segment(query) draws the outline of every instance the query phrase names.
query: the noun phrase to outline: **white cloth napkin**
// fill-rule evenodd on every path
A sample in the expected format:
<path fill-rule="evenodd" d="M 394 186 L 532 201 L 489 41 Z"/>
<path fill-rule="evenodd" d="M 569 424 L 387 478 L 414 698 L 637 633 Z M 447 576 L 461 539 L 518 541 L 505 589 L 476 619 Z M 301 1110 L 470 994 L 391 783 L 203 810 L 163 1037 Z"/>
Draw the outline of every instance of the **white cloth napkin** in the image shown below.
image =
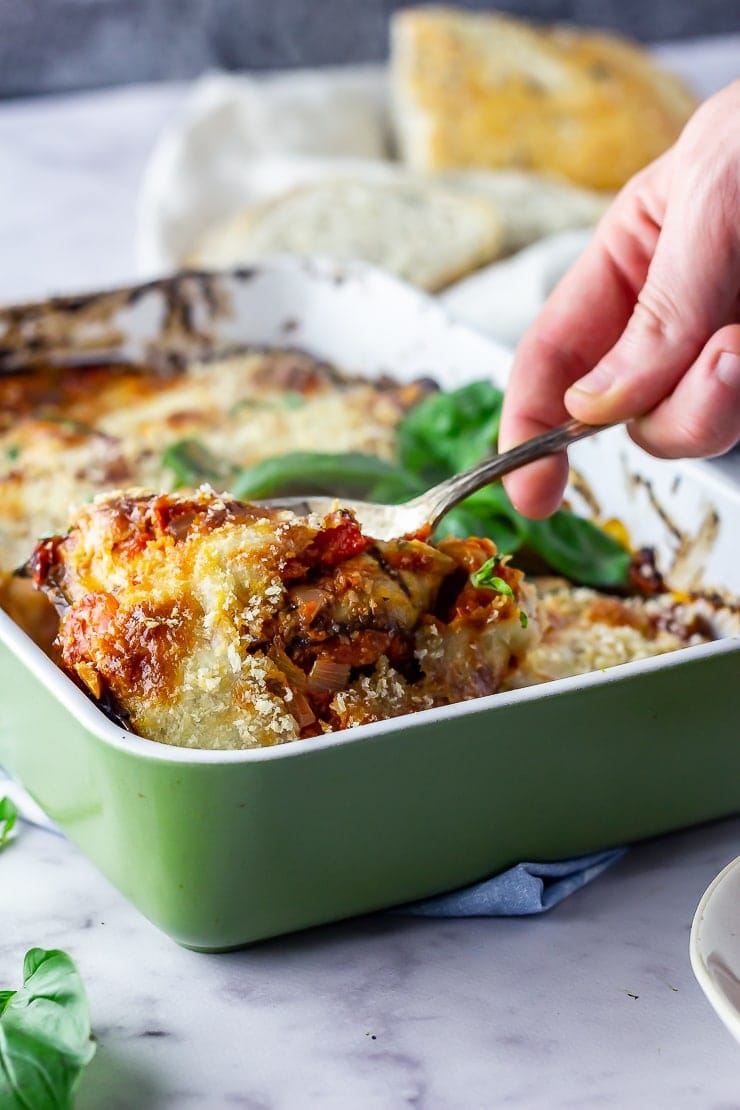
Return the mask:
<path fill-rule="evenodd" d="M 142 182 L 137 211 L 136 255 L 141 275 L 148 277 L 180 266 L 199 233 L 221 217 L 301 183 L 334 173 L 380 172 L 389 159 L 390 144 L 385 73 L 380 67 L 351 67 L 253 77 L 218 74 L 205 76 L 194 83 L 177 116 L 162 134 L 151 155 Z"/>

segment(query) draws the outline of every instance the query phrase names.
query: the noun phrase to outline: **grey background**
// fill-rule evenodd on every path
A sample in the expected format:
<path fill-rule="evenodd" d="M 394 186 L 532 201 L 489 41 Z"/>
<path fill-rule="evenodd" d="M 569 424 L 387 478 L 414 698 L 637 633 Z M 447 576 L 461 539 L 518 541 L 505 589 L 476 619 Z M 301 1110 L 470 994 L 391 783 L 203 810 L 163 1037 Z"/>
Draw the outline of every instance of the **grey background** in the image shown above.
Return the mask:
<path fill-rule="evenodd" d="M 154 80 L 190 78 L 210 68 L 257 69 L 379 60 L 387 53 L 387 21 L 392 10 L 409 5 L 397 0 L 0 0 L 0 96 L 7 97 Z M 562 20 L 620 31 L 647 42 L 740 31 L 740 0 L 504 0 L 496 8 L 547 21 Z M 456 0 L 458 5 L 482 10 L 494 6 L 484 0 Z"/>

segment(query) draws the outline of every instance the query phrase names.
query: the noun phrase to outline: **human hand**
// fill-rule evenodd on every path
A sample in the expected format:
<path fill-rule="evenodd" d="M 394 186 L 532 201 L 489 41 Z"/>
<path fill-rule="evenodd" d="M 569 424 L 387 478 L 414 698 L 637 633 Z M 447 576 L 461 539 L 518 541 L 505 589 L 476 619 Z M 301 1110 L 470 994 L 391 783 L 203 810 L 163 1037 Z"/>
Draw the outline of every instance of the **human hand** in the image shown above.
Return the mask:
<path fill-rule="evenodd" d="M 628 431 L 637 444 L 659 457 L 707 457 L 730 449 L 740 438 L 740 79 L 701 105 L 673 147 L 627 183 L 606 213 L 588 247 L 558 285 L 517 349 L 504 403 L 499 444 L 502 451 L 573 416 L 589 424 L 628 421 Z M 565 455 L 539 461 L 508 476 L 504 483 L 515 506 L 528 516 L 543 517 L 557 509 L 568 477 Z"/>

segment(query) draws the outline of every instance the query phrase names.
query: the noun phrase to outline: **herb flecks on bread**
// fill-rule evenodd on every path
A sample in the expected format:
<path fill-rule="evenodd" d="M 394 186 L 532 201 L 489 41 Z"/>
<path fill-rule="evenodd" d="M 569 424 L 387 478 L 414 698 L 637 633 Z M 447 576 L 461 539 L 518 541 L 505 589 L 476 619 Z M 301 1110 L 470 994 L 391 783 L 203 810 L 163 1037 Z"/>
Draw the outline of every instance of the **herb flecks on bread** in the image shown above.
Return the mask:
<path fill-rule="evenodd" d="M 674 141 L 697 103 L 679 79 L 660 69 L 643 49 L 613 35 L 561 26 L 543 28 L 496 13 L 469 13 L 443 8 L 417 8 L 400 11 L 392 22 L 392 83 L 395 123 L 402 158 L 415 169 L 426 170 L 471 167 L 511 167 L 549 174 L 589 188 L 611 191 L 622 186 L 635 172 L 659 155 Z"/>

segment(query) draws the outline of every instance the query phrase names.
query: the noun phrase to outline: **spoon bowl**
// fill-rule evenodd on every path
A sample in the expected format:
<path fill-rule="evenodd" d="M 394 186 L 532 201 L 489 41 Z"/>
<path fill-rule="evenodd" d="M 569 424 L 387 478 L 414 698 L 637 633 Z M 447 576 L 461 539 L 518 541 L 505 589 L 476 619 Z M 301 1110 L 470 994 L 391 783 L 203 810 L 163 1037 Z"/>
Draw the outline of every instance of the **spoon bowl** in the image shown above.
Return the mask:
<path fill-rule="evenodd" d="M 338 508 L 345 508 L 354 515 L 363 532 L 374 539 L 389 540 L 418 533 L 427 528 L 433 528 L 446 513 L 471 494 L 516 469 L 565 449 L 572 443 L 595 434 L 613 425 L 585 424 L 575 419 L 530 439 L 503 453 L 486 458 L 475 466 L 451 477 L 405 503 L 390 505 L 359 500 L 318 496 L 298 496 L 266 499 L 255 503 L 275 508 L 284 508 L 301 515 L 315 514 L 324 516 Z"/>

